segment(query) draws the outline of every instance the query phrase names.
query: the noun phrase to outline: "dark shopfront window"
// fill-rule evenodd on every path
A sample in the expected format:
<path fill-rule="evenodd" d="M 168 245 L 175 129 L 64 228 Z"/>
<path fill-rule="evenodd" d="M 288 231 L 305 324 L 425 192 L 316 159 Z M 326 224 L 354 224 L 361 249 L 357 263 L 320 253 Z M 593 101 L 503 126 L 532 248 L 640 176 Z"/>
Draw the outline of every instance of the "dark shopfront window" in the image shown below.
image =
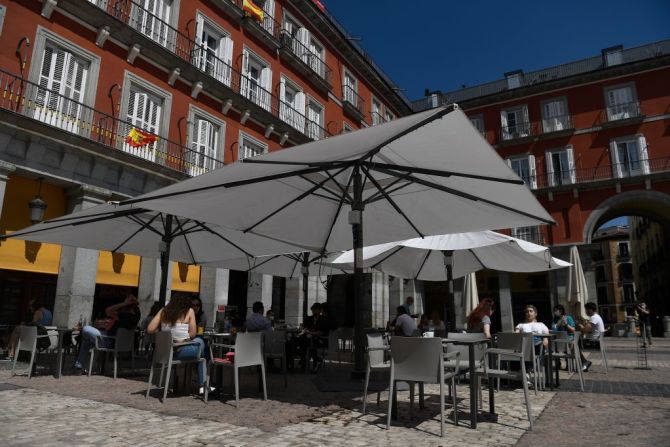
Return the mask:
<path fill-rule="evenodd" d="M 16 325 L 27 318 L 29 311 L 29 302 L 31 298 L 42 298 L 45 307 L 53 311 L 55 299 L 57 275 L 53 275 L 7 270 L 0 270 L 0 324 Z"/>
<path fill-rule="evenodd" d="M 126 298 L 128 291 L 137 297 L 137 287 L 118 286 L 99 284 L 97 284 L 95 290 L 92 316 L 82 315 L 82 317 L 88 321 L 92 321 L 97 318 L 101 318 L 105 316 L 105 309 L 110 306 L 121 302 Z"/>

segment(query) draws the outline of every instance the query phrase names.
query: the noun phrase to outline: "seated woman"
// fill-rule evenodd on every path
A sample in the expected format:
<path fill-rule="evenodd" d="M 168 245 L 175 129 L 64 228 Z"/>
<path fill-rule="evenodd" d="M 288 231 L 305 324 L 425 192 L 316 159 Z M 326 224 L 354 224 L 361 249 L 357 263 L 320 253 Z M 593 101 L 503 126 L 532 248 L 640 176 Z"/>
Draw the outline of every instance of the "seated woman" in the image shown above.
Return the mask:
<path fill-rule="evenodd" d="M 564 306 L 558 303 L 554 308 L 554 316 L 552 322 L 552 331 L 560 331 L 567 332 L 569 337 L 572 339 L 573 334 L 575 331 L 576 324 L 572 316 L 566 314 Z"/>
<path fill-rule="evenodd" d="M 149 324 L 147 328 L 148 333 L 153 334 L 159 331 L 171 331 L 173 343 L 192 342 L 190 344 L 176 348 L 174 358 L 180 360 L 189 360 L 202 358 L 204 349 L 204 343 L 202 338 L 195 338 L 197 334 L 196 317 L 191 305 L 191 297 L 186 295 L 176 294 L 164 308 L 159 311 Z M 200 390 L 200 394 L 204 394 L 205 376 L 205 365 L 202 363 L 198 363 L 198 375 Z M 212 387 L 209 391 L 213 391 Z"/>
<path fill-rule="evenodd" d="M 29 308 L 32 314 L 31 318 L 25 320 L 22 324 L 30 322 L 34 325 L 47 326 L 51 326 L 53 318 L 51 311 L 44 307 L 42 300 L 39 297 L 34 299 L 29 302 Z M 14 329 L 10 337 L 10 344 L 9 342 L 10 349 L 9 356 L 10 360 L 14 358 L 16 348 L 19 336 L 19 331 L 20 325 L 17 325 Z"/>
<path fill-rule="evenodd" d="M 491 322 L 490 318 L 495 309 L 495 302 L 490 298 L 484 298 L 468 317 L 467 320 L 467 331 L 470 333 L 484 333 L 487 338 L 491 339 Z"/>

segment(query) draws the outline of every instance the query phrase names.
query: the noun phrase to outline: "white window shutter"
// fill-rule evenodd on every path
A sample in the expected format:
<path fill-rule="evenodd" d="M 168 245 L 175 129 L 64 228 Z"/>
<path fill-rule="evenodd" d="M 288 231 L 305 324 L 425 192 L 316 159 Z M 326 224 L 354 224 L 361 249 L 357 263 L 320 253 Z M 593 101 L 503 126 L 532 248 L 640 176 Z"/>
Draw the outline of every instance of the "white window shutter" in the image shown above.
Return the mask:
<path fill-rule="evenodd" d="M 622 167 L 620 163 L 617 145 L 616 141 L 610 141 L 610 153 L 612 165 L 612 169 L 614 178 L 622 178 Z"/>
<path fill-rule="evenodd" d="M 295 99 L 295 107 L 299 114 L 297 115 L 296 120 L 296 127 L 302 131 L 305 126 L 305 115 L 306 97 L 304 92 L 297 92 Z"/>
<path fill-rule="evenodd" d="M 503 139 L 507 139 L 509 138 L 509 134 L 507 118 L 507 111 L 503 110 L 500 114 L 501 118 L 501 128 L 503 136 Z"/>
<path fill-rule="evenodd" d="M 271 98 L 270 93 L 272 88 L 271 86 L 272 72 L 270 67 L 265 67 L 261 70 L 260 83 L 263 89 L 261 92 L 261 106 L 267 110 L 270 110 L 271 106 Z"/>
<path fill-rule="evenodd" d="M 650 172 L 649 160 L 648 149 L 646 138 L 642 135 L 638 135 L 638 144 L 639 156 L 643 174 L 649 174 Z"/>
<path fill-rule="evenodd" d="M 529 169 L 530 185 L 529 185 L 531 189 L 537 189 L 537 180 L 536 171 L 535 156 L 533 155 L 529 155 L 528 157 Z"/>
<path fill-rule="evenodd" d="M 526 136 L 530 135 L 530 124 L 528 110 L 527 106 L 523 106 L 522 109 L 523 118 L 523 122 L 521 126 L 521 135 Z"/>
<path fill-rule="evenodd" d="M 512 164 L 511 159 L 507 158 L 509 159 L 505 159 L 505 161 L 510 169 L 512 169 Z"/>
<path fill-rule="evenodd" d="M 573 146 L 569 144 L 566 148 L 566 152 L 568 161 L 568 167 L 570 174 L 570 180 L 572 184 L 576 184 L 576 167 L 574 161 L 574 153 Z"/>
<path fill-rule="evenodd" d="M 249 52 L 245 49 L 242 54 L 242 75 L 240 81 L 240 89 L 243 95 L 248 98 L 250 97 L 248 76 L 249 76 Z"/>
<path fill-rule="evenodd" d="M 202 36 L 204 29 L 204 16 L 200 14 L 198 14 L 196 18 L 196 32 L 195 41 L 197 45 L 201 45 L 202 43 Z"/>
<path fill-rule="evenodd" d="M 545 154 L 545 158 L 547 174 L 547 185 L 551 187 L 555 186 L 554 171 L 553 163 L 552 154 L 551 152 L 546 152 Z"/>

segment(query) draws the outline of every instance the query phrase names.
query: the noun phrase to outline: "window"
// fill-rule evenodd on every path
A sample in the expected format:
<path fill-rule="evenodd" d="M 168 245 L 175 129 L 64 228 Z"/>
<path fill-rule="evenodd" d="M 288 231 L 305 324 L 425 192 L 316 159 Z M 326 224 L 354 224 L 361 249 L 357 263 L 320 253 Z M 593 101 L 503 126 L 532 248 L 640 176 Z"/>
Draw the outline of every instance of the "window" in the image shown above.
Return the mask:
<path fill-rule="evenodd" d="M 268 146 L 260 141 L 240 131 L 239 147 L 238 160 L 254 157 L 268 152 Z"/>
<path fill-rule="evenodd" d="M 630 256 L 629 251 L 629 244 L 626 242 L 619 242 L 618 245 L 618 255 L 621 257 L 626 257 Z"/>
<path fill-rule="evenodd" d="M 191 105 L 189 122 L 191 123 L 190 136 L 190 152 L 186 158 L 188 166 L 188 173 L 193 176 L 199 175 L 208 171 L 215 169 L 221 165 L 221 161 L 223 157 L 223 140 L 225 133 L 225 127 L 224 123 L 213 116 Z"/>
<path fill-rule="evenodd" d="M 341 134 L 342 133 L 349 133 L 354 131 L 353 127 L 346 122 L 343 122 L 343 126 Z"/>
<path fill-rule="evenodd" d="M 623 301 L 626 303 L 633 303 L 635 300 L 635 288 L 634 284 L 627 284 L 623 285 Z"/>
<path fill-rule="evenodd" d="M 325 134 L 323 126 L 323 113 L 324 109 L 323 106 L 311 98 L 309 98 L 307 109 L 307 135 L 314 140 L 318 140 L 324 138 Z"/>
<path fill-rule="evenodd" d="M 261 25 L 269 34 L 274 35 L 274 6 L 274 0 L 254 0 L 254 3 L 264 11 L 264 17 L 263 21 Z"/>
<path fill-rule="evenodd" d="M 535 158 L 532 154 L 527 156 L 518 157 L 507 159 L 507 163 L 518 176 L 532 189 L 536 189 L 537 187 L 536 175 Z"/>
<path fill-rule="evenodd" d="M 513 228 L 511 232 L 513 237 L 527 241 L 531 242 L 538 243 L 540 239 L 540 234 L 539 227 L 535 226 L 529 226 L 523 227 Z"/>
<path fill-rule="evenodd" d="M 610 143 L 610 154 L 612 159 L 613 173 L 614 177 L 619 178 L 628 177 L 638 175 L 647 174 L 650 172 L 646 139 L 642 134 L 637 136 L 613 140 Z"/>
<path fill-rule="evenodd" d="M 196 21 L 196 41 L 197 47 L 194 51 L 193 58 L 193 64 L 201 70 L 228 86 L 231 86 L 232 64 L 233 42 L 228 33 L 206 18 L 202 14 L 198 14 Z"/>
<path fill-rule="evenodd" d="M 241 79 L 241 93 L 246 97 L 266 110 L 271 111 L 271 93 L 272 72 L 268 64 L 245 48 L 243 51 L 243 56 L 242 61 L 243 71 Z"/>
<path fill-rule="evenodd" d="M 611 66 L 621 64 L 623 61 L 623 47 L 619 45 L 619 46 L 612 47 L 602 50 L 603 59 L 606 66 Z"/>
<path fill-rule="evenodd" d="M 143 80 L 130 72 L 126 71 L 122 99 L 122 108 L 120 116 L 126 121 L 121 122 L 119 134 L 124 137 L 134 129 L 145 131 L 157 136 L 167 135 L 171 100 L 170 94 Z M 132 146 L 123 140 L 122 147 L 124 151 L 151 161 L 165 161 L 163 152 L 161 155 L 163 159 L 159 160 L 157 156 L 163 145 L 163 140 L 159 138 L 158 140 L 138 147 Z"/>
<path fill-rule="evenodd" d="M 373 97 L 371 103 L 371 112 L 372 124 L 373 126 L 381 124 L 383 120 L 381 112 L 381 104 L 377 99 Z"/>
<path fill-rule="evenodd" d="M 635 89 L 633 84 L 626 85 L 612 87 L 605 90 L 607 109 L 607 116 L 609 121 L 613 121 L 632 118 L 640 115 L 639 103 L 637 102 Z"/>
<path fill-rule="evenodd" d="M 546 164 L 548 184 L 550 187 L 577 183 L 576 182 L 576 174 L 574 168 L 574 156 L 572 147 L 569 146 L 563 149 L 554 150 L 546 152 Z"/>
<path fill-rule="evenodd" d="M 389 122 L 395 119 L 395 117 L 392 112 L 390 112 L 387 108 L 385 111 L 385 121 L 388 122 Z"/>
<path fill-rule="evenodd" d="M 286 78 L 282 76 L 280 83 L 280 118 L 288 124 L 304 133 L 305 125 L 305 94 L 296 85 Z"/>
<path fill-rule="evenodd" d="M 527 106 L 522 106 L 508 109 L 501 111 L 501 122 L 502 136 L 503 140 L 507 140 L 525 137 L 530 135 L 530 126 Z"/>
<path fill-rule="evenodd" d="M 136 0 L 132 5 L 133 10 L 129 24 L 134 28 L 151 39 L 164 46 L 173 49 L 175 48 L 176 35 L 172 30 L 170 25 L 174 19 L 172 16 L 173 9 L 172 0 Z M 177 6 L 174 11 L 179 10 Z"/>
<path fill-rule="evenodd" d="M 542 104 L 542 120 L 543 132 L 546 133 L 555 132 L 571 128 L 570 118 L 567 109 L 567 103 L 566 99 L 562 98 L 560 99 L 555 99 L 547 101 Z"/>
<path fill-rule="evenodd" d="M 326 78 L 325 52 L 324 47 L 313 35 L 313 34 L 289 14 L 285 13 L 283 20 L 283 28 L 286 34 L 291 37 L 291 51 L 295 54 L 316 73 L 322 78 Z"/>
<path fill-rule="evenodd" d="M 2 5 L 0 5 L 0 36 L 2 33 L 3 26 L 4 24 L 4 20 L 6 12 L 6 6 Z"/>
<path fill-rule="evenodd" d="M 474 116 L 470 116 L 469 118 L 473 126 L 483 135 L 485 135 L 485 130 L 483 116 L 481 115 L 476 115 Z"/>
<path fill-rule="evenodd" d="M 348 102 L 358 108 L 357 82 L 356 78 L 349 72 L 345 70 L 343 80 L 343 100 Z"/>
<path fill-rule="evenodd" d="M 505 76 L 507 80 L 507 85 L 508 89 L 514 89 L 520 87 L 522 82 L 523 72 L 519 70 L 513 72 L 505 73 Z"/>

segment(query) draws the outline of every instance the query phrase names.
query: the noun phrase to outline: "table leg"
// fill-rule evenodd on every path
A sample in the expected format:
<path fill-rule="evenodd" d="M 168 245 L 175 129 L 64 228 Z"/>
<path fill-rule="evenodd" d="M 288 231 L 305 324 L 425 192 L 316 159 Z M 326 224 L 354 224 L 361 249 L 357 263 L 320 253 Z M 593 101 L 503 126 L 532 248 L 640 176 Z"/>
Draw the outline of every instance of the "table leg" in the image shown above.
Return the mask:
<path fill-rule="evenodd" d="M 475 348 L 474 344 L 469 344 L 469 360 L 470 382 L 470 420 L 472 429 L 476 429 L 477 425 L 477 390 L 476 388 L 477 384 L 475 368 Z"/>
<path fill-rule="evenodd" d="M 60 379 L 62 373 L 63 353 L 63 341 L 64 331 L 58 331 L 57 350 L 57 368 L 55 376 L 56 378 Z"/>
<path fill-rule="evenodd" d="M 394 384 L 394 388 L 393 392 L 391 396 L 388 397 L 392 399 L 391 408 L 391 419 L 393 420 L 397 420 L 398 416 L 398 412 L 397 391 L 397 384 L 398 383 Z"/>
<path fill-rule="evenodd" d="M 419 405 L 421 409 L 425 408 L 424 399 L 424 384 L 423 382 L 419 382 Z"/>
<path fill-rule="evenodd" d="M 554 365 L 553 364 L 553 344 L 551 339 L 549 339 L 548 344 L 548 352 L 547 377 L 549 382 L 550 390 L 552 391 L 554 390 L 553 369 Z"/>

